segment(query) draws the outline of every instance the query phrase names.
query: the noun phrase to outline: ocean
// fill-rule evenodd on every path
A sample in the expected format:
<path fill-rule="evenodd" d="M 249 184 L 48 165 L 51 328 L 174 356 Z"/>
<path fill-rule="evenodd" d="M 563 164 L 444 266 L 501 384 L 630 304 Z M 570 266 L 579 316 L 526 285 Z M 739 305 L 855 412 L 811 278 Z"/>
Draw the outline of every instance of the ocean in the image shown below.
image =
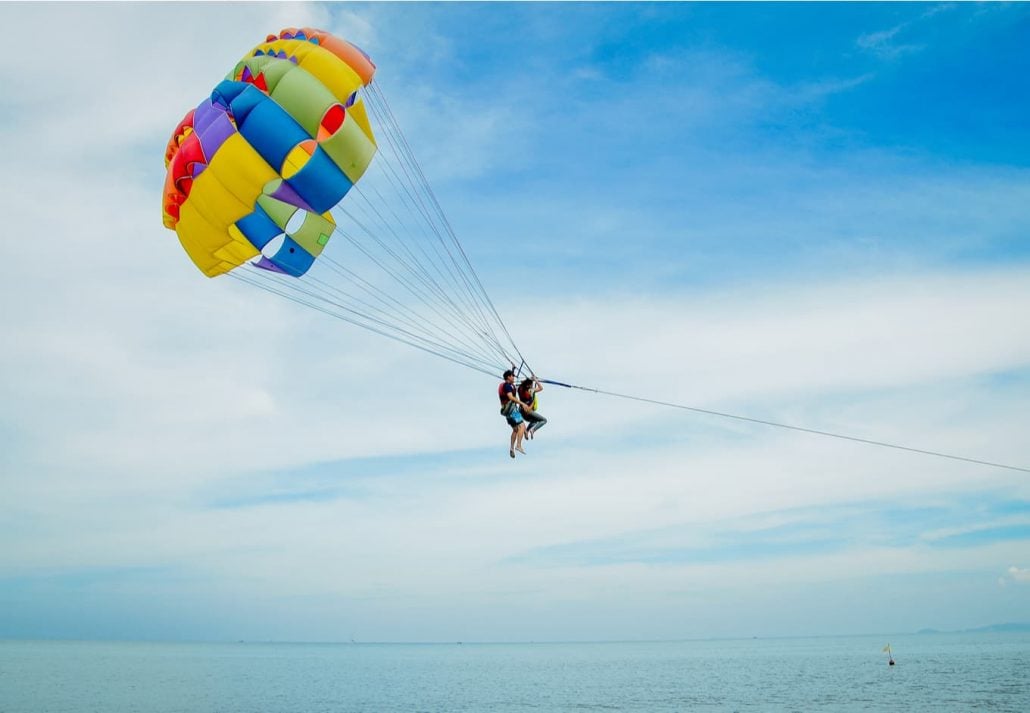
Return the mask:
<path fill-rule="evenodd" d="M 0 713 L 183 713 L 458 712 L 493 713 L 523 711 L 833 711 L 1030 711 L 1030 633 L 974 633 L 656 642 L 483 644 L 361 644 L 0 641 Z M 882 647 L 889 641 L 897 664 L 891 668 Z"/>

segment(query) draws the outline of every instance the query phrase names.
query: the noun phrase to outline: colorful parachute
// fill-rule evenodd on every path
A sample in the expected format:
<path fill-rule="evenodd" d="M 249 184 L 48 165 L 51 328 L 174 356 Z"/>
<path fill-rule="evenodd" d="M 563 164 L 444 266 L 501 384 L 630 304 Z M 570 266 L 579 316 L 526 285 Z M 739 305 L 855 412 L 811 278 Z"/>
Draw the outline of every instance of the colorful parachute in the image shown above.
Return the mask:
<path fill-rule="evenodd" d="M 295 276 L 304 275 L 327 243 L 336 224 L 329 212 L 362 176 L 376 151 L 375 139 L 357 90 L 371 81 L 375 68 L 369 57 L 353 45 L 319 30 L 287 29 L 254 48 L 196 109 L 186 115 L 169 142 L 165 157 L 167 172 L 164 194 L 164 225 L 175 230 L 186 252 L 208 277 L 225 273 L 262 254 L 256 265 Z"/>
<path fill-rule="evenodd" d="M 166 149 L 163 219 L 197 267 L 208 277 L 225 275 L 291 301 L 494 376 L 521 357 L 457 239 L 381 90 L 372 82 L 376 67 L 358 47 L 318 29 L 291 27 L 253 48 L 176 127 Z"/>

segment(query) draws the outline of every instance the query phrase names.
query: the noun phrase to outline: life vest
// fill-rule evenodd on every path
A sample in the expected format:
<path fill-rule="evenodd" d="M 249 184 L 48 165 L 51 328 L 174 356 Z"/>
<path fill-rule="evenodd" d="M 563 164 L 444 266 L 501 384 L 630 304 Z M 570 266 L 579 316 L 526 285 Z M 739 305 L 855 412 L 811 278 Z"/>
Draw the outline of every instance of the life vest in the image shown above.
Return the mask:
<path fill-rule="evenodd" d="M 509 403 L 509 399 L 507 396 L 507 392 L 506 387 L 510 386 L 506 382 L 502 382 L 498 388 L 498 394 L 501 406 L 503 407 Z M 514 387 L 511 387 L 513 393 L 514 391 Z"/>
<path fill-rule="evenodd" d="M 534 412 L 537 408 L 537 398 L 535 390 L 531 387 L 528 389 L 519 389 L 518 396 L 523 403 L 529 405 Z"/>

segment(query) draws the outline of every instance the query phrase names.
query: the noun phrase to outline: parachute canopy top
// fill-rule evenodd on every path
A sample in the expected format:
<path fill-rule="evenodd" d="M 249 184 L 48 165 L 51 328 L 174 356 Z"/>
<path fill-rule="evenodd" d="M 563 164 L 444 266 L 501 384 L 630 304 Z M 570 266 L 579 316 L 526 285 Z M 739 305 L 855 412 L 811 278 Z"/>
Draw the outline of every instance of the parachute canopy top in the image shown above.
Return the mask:
<path fill-rule="evenodd" d="M 314 28 L 288 28 L 253 48 L 195 109 L 190 110 L 175 129 L 164 153 L 167 172 L 163 195 L 163 223 L 176 232 L 185 251 L 200 270 L 211 277 L 223 274 L 255 258 L 255 266 L 296 277 L 304 274 L 322 252 L 336 225 L 330 211 L 363 175 L 378 148 L 359 90 L 371 83 L 376 67 L 364 52 L 351 43 Z"/>

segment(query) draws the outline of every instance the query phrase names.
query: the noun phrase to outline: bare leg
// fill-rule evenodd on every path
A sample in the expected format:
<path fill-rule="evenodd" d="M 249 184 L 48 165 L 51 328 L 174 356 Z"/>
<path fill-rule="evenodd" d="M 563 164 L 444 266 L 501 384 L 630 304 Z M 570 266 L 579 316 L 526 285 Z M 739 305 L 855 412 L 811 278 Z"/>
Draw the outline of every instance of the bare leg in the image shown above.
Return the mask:
<path fill-rule="evenodd" d="M 512 431 L 510 441 L 510 449 L 509 453 L 511 458 L 515 458 L 515 453 L 516 435 L 519 427 L 512 427 Z"/>
<path fill-rule="evenodd" d="M 526 453 L 522 448 L 522 443 L 525 432 L 526 427 L 525 423 L 520 423 L 515 434 L 515 438 L 514 449 L 522 453 Z"/>

